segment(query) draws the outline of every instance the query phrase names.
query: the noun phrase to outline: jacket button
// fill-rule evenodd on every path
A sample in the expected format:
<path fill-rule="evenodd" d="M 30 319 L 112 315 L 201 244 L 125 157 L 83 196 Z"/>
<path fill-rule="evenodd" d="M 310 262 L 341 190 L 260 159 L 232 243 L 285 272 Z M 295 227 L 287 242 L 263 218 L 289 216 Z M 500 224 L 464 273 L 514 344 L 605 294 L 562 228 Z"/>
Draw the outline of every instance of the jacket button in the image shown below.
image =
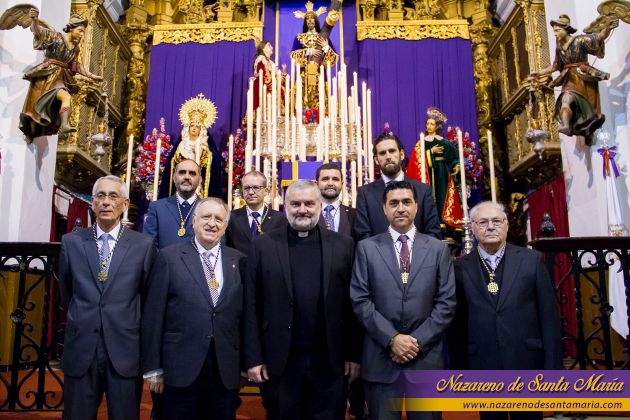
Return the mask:
<path fill-rule="evenodd" d="M 216 313 L 212 313 L 212 318 L 215 318 L 216 317 Z"/>
<path fill-rule="evenodd" d="M 288 327 L 288 330 L 291 330 L 292 326 L 290 324 Z"/>

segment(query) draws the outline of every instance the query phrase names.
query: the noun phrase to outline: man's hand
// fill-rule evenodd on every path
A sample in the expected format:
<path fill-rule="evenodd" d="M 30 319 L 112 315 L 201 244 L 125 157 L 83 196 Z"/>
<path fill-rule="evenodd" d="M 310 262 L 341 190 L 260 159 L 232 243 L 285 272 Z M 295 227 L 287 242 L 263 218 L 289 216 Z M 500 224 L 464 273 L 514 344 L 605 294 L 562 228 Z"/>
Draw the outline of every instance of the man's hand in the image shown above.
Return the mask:
<path fill-rule="evenodd" d="M 318 43 L 323 50 L 328 44 L 329 44 L 328 39 L 321 36 L 319 36 L 318 39 Z"/>
<path fill-rule="evenodd" d="M 351 383 L 355 381 L 358 377 L 360 373 L 360 365 L 356 363 L 348 361 L 346 361 L 345 364 L 345 369 L 344 373 L 348 378 L 348 383 Z"/>
<path fill-rule="evenodd" d="M 162 394 L 164 386 L 163 381 L 163 377 L 162 375 L 158 375 L 146 379 L 145 381 L 146 381 L 151 392 L 153 392 L 157 394 Z"/>
<path fill-rule="evenodd" d="M 420 350 L 419 344 L 417 340 L 413 337 L 409 335 L 403 334 L 397 334 L 393 339 L 390 347 L 395 356 L 407 362 L 415 358 Z"/>
<path fill-rule="evenodd" d="M 432 153 L 443 153 L 444 147 L 442 146 L 436 145 L 432 147 L 431 150 Z"/>
<path fill-rule="evenodd" d="M 248 369 L 247 373 L 250 380 L 256 383 L 263 383 L 269 379 L 266 367 L 266 365 L 262 364 Z"/>
<path fill-rule="evenodd" d="M 396 355 L 391 351 L 390 350 L 389 355 L 390 357 L 394 363 L 399 364 L 403 364 L 407 363 L 404 359 Z"/>

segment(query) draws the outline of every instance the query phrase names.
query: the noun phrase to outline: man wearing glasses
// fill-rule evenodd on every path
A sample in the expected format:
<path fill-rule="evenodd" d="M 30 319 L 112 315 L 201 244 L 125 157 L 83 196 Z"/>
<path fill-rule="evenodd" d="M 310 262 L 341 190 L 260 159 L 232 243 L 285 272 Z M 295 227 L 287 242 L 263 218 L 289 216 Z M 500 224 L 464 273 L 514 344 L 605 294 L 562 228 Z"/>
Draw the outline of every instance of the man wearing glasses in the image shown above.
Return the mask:
<path fill-rule="evenodd" d="M 140 315 L 149 275 L 156 251 L 153 238 L 124 227 L 120 221 L 121 214 L 128 208 L 129 200 L 125 183 L 118 177 L 109 175 L 98 179 L 94 185 L 92 195 L 92 208 L 96 216 L 96 223 L 92 227 L 78 230 L 63 236 L 59 266 L 59 283 L 62 305 L 68 310 L 62 366 L 65 375 L 64 384 L 64 419 L 96 419 L 99 405 L 105 392 L 109 419 L 138 419 L 142 383 L 139 379 L 140 369 Z"/>
<path fill-rule="evenodd" d="M 259 236 L 269 231 L 286 226 L 286 217 L 281 213 L 274 210 L 264 202 L 265 196 L 268 192 L 267 180 L 264 174 L 258 171 L 250 171 L 243 176 L 242 181 L 243 196 L 247 206 L 232 211 L 226 234 L 226 245 L 234 248 L 246 254 L 248 253 L 252 238 Z"/>
<path fill-rule="evenodd" d="M 456 261 L 455 268 L 457 291 L 457 305 L 456 316 L 451 328 L 450 343 L 452 367 L 456 369 L 495 370 L 527 370 L 562 369 L 562 350 L 560 324 L 556 308 L 556 300 L 553 286 L 541 253 L 506 243 L 508 228 L 507 216 L 503 205 L 486 201 L 474 206 L 470 212 L 473 233 L 478 243 L 471 253 Z M 542 412 L 509 412 L 511 419 L 542 419 Z M 480 412 L 481 420 L 507 419 L 508 412 Z"/>

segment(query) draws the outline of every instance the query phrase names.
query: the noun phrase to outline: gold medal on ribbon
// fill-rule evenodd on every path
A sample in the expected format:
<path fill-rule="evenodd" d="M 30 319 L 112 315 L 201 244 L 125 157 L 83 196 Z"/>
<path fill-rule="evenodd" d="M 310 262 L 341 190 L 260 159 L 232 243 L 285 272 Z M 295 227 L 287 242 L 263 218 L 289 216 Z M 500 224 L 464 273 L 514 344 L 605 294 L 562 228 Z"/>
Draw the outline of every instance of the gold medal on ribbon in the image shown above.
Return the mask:
<path fill-rule="evenodd" d="M 185 236 L 186 232 L 186 230 L 184 226 L 183 225 L 178 229 L 177 233 L 179 237 L 181 237 Z"/>
<path fill-rule="evenodd" d="M 488 283 L 487 287 L 488 291 L 492 294 L 495 295 L 498 293 L 499 289 L 498 284 L 492 280 Z"/>
<path fill-rule="evenodd" d="M 215 290 L 218 289 L 219 285 L 218 280 L 217 282 L 215 278 L 212 278 L 209 283 L 210 287 Z"/>
<path fill-rule="evenodd" d="M 404 272 L 402 273 L 401 274 L 401 279 L 403 284 L 407 284 L 408 282 L 409 277 L 409 273 L 408 272 Z"/>
<path fill-rule="evenodd" d="M 100 270 L 98 276 L 98 280 L 99 282 L 103 282 L 107 281 L 108 275 L 108 270 Z"/>

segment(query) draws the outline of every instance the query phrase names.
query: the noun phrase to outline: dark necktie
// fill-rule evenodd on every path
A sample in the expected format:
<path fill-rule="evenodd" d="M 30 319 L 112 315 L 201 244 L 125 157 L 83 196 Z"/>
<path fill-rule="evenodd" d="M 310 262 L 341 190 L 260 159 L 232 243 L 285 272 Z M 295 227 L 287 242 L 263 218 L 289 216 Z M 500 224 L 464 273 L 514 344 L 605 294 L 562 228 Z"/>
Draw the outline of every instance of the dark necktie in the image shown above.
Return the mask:
<path fill-rule="evenodd" d="M 258 223 L 258 219 L 261 215 L 257 212 L 251 212 L 252 222 L 250 227 L 252 235 L 253 236 L 258 236 L 259 234 Z"/>
<path fill-rule="evenodd" d="M 399 240 L 402 244 L 400 254 L 400 273 L 409 273 L 410 263 L 410 255 L 408 245 L 408 239 L 407 235 L 399 235 Z"/>
<path fill-rule="evenodd" d="M 185 221 L 191 208 L 191 206 L 189 202 L 188 201 L 184 201 L 180 206 L 181 211 L 183 220 L 184 219 Z"/>
<path fill-rule="evenodd" d="M 333 212 L 334 208 L 333 206 L 329 204 L 324 209 L 324 219 L 328 230 L 335 231 L 334 218 L 332 211 Z"/>

